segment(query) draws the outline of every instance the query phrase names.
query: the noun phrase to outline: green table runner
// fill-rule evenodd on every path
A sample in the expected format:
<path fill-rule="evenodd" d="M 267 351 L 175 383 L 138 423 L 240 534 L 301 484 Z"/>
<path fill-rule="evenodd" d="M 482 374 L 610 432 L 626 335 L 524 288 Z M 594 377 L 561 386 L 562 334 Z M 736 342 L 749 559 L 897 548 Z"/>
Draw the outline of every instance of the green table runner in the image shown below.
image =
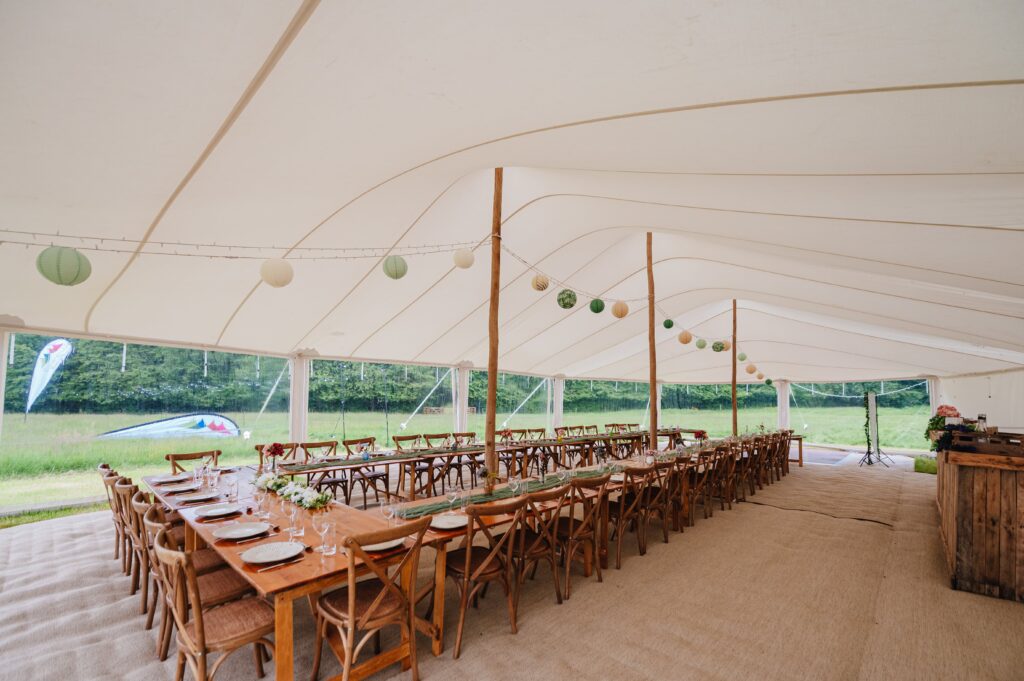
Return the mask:
<path fill-rule="evenodd" d="M 421 452 L 403 452 L 389 455 L 372 457 L 364 460 L 360 455 L 338 461 L 329 461 L 298 464 L 283 464 L 278 467 L 285 473 L 295 473 L 306 472 L 325 468 L 352 467 L 360 466 L 383 462 L 399 461 L 418 457 Z"/>

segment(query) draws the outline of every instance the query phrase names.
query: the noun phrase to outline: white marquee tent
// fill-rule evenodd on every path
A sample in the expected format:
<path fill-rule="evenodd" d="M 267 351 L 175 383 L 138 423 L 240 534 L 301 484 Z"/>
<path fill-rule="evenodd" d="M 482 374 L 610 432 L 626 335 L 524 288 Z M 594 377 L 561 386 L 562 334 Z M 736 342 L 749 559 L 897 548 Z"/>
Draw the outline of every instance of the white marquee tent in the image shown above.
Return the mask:
<path fill-rule="evenodd" d="M 644 233 L 653 229 L 659 317 L 672 317 L 675 329 L 658 329 L 659 377 L 668 383 L 728 381 L 730 357 L 676 342 L 681 328 L 710 339 L 728 336 L 731 298 L 739 299 L 740 347 L 770 377 L 800 382 L 935 377 L 939 395 L 988 409 L 993 423 L 1024 425 L 1024 3 L 992 2 L 984 12 L 965 2 L 554 2 L 154 2 L 0 2 L 0 325 L 8 328 L 284 355 L 485 366 L 492 167 L 505 166 L 500 365 L 503 371 L 636 381 L 647 379 Z M 35 273 L 35 255 L 50 243 L 79 247 L 93 262 L 90 280 L 74 287 L 56 287 Z M 567 312 L 555 304 L 559 283 L 540 294 L 529 286 L 534 267 L 581 293 L 581 303 Z M 260 284 L 259 265 L 268 256 L 291 259 L 295 281 L 282 289 Z M 623 320 L 587 310 L 588 295 L 635 301 Z M 383 275 L 380 261 L 391 252 L 408 254 L 409 274 L 396 282 Z M 476 245 L 476 265 L 456 270 L 450 249 L 461 242 Z M 374 257 L 311 259 L 329 253 L 351 255 L 359 247 Z"/>

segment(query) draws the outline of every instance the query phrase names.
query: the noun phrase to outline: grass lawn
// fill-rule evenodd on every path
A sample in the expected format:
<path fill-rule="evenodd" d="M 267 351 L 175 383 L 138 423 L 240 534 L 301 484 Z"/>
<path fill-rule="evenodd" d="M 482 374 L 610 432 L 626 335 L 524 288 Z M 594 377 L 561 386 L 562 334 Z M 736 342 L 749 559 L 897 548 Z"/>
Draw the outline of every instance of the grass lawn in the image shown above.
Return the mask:
<path fill-rule="evenodd" d="M 931 456 L 919 456 L 914 457 L 914 468 L 915 472 L 931 474 L 937 474 L 937 462 L 935 458 Z"/>
<path fill-rule="evenodd" d="M 256 460 L 253 444 L 288 440 L 288 414 L 266 413 L 258 419 L 254 413 L 228 413 L 251 438 L 108 441 L 94 439 L 100 433 L 170 415 L 30 414 L 26 420 L 22 415 L 5 414 L 0 445 L 0 507 L 78 500 L 105 495 L 95 468 L 98 463 L 107 462 L 124 475 L 140 480 L 142 476 L 170 470 L 163 457 L 167 453 L 219 448 L 224 452 L 223 461 L 230 464 L 251 463 Z M 791 409 L 791 426 L 811 442 L 863 446 L 864 410 L 860 407 Z M 398 432 L 404 415 L 362 412 L 347 413 L 343 420 L 338 413 L 309 413 L 309 439 L 339 439 L 374 435 L 381 444 Z M 928 406 L 880 410 L 879 428 L 883 447 L 928 449 L 923 433 L 928 416 Z M 713 436 L 726 436 L 731 430 L 731 413 L 727 410 L 666 410 L 660 417 L 661 424 L 705 429 Z M 639 411 L 566 413 L 562 421 L 569 425 L 643 421 L 643 414 Z M 406 433 L 451 431 L 451 413 L 418 415 L 408 423 Z M 776 414 L 774 407 L 740 410 L 740 430 L 775 426 Z M 508 427 L 549 427 L 545 414 L 518 414 Z M 483 414 L 471 414 L 469 427 L 482 435 L 485 426 Z"/>

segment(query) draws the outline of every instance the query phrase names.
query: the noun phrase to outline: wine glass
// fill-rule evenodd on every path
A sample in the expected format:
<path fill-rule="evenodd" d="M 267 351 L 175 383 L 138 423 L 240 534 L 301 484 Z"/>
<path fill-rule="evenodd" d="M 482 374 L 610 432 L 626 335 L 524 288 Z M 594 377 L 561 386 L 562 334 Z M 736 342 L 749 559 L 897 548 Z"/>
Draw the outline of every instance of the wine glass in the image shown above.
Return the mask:
<path fill-rule="evenodd" d="M 312 519 L 312 525 L 314 530 L 320 537 L 320 546 L 315 550 L 319 553 L 325 553 L 326 533 L 330 530 L 331 521 L 327 513 L 314 513 Z"/>
<path fill-rule="evenodd" d="M 386 502 L 380 505 L 379 510 L 387 522 L 389 527 L 393 524 L 393 520 L 396 514 L 397 510 L 394 504 L 386 501 Z"/>
<path fill-rule="evenodd" d="M 511 477 L 508 482 L 508 486 L 511 491 L 513 496 L 518 496 L 520 490 L 521 484 L 521 480 L 516 477 Z"/>
<path fill-rule="evenodd" d="M 458 500 L 459 496 L 459 491 L 456 487 L 452 486 L 446 492 L 446 496 L 449 506 L 449 511 L 446 513 L 450 515 L 454 513 L 454 503 Z"/>
<path fill-rule="evenodd" d="M 257 488 L 255 492 L 256 510 L 256 517 L 260 520 L 269 520 L 271 514 L 267 505 L 268 492 L 266 490 Z"/>

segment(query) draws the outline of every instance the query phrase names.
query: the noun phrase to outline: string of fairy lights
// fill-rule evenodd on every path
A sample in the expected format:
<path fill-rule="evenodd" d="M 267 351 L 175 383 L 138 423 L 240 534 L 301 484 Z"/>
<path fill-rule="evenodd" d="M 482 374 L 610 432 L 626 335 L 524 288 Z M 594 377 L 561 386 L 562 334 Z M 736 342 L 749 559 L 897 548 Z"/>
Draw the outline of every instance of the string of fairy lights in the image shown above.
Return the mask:
<path fill-rule="evenodd" d="M 469 269 L 475 262 L 474 251 L 491 240 L 381 247 L 363 246 L 329 247 L 239 244 L 208 242 L 128 239 L 93 235 L 67 234 L 0 228 L 0 247 L 42 248 L 36 259 L 37 269 L 42 276 L 53 283 L 64 286 L 78 285 L 90 278 L 92 266 L 86 252 L 121 254 L 125 255 L 260 261 L 259 276 L 264 283 L 276 289 L 291 284 L 295 274 L 293 261 L 350 261 L 368 259 L 380 260 L 382 273 L 393 280 L 400 280 L 410 271 L 406 258 L 450 252 L 455 269 Z M 502 250 L 531 273 L 530 287 L 539 294 L 558 287 L 555 302 L 562 310 L 572 310 L 585 299 L 591 314 L 602 314 L 607 308 L 615 319 L 622 319 L 630 314 L 630 304 L 645 304 L 648 297 L 618 298 L 608 305 L 601 294 L 583 290 L 532 263 L 503 243 Z M 688 329 L 682 329 L 675 338 L 684 346 L 692 344 L 698 351 L 709 348 L 716 353 L 732 350 L 730 340 L 700 337 Z M 744 372 L 768 385 L 773 384 L 738 347 L 736 361 L 745 363 Z M 671 316 L 655 303 L 665 329 L 673 329 L 676 325 Z"/>

